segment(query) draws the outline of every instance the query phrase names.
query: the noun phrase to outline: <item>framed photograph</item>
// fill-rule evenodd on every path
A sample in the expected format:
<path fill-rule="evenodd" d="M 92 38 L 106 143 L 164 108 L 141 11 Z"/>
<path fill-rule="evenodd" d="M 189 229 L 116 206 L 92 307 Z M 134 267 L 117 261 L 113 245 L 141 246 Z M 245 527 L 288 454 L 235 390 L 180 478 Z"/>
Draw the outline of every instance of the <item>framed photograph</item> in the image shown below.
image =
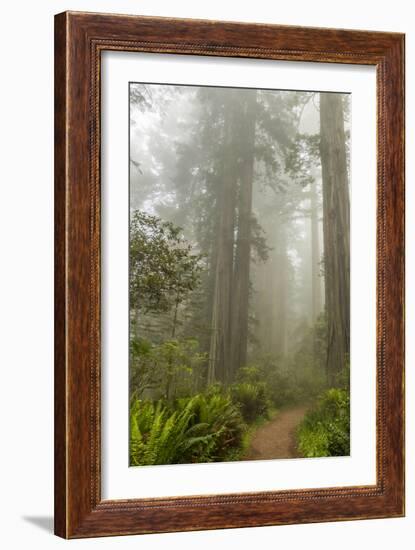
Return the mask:
<path fill-rule="evenodd" d="M 403 34 L 70 12 L 55 17 L 55 533 L 71 538 L 404 516 L 404 40 Z"/>

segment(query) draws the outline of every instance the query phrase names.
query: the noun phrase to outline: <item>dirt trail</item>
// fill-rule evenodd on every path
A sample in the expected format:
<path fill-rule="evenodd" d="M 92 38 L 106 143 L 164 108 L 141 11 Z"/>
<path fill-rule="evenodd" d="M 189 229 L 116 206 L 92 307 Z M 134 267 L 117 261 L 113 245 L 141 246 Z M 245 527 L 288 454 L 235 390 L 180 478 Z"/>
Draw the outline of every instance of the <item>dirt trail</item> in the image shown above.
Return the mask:
<path fill-rule="evenodd" d="M 259 427 L 252 437 L 250 445 L 242 460 L 258 460 L 284 458 L 295 458 L 300 456 L 296 449 L 295 434 L 295 430 L 302 420 L 309 407 L 303 406 L 298 406 L 285 409 L 278 413 L 274 419 Z"/>

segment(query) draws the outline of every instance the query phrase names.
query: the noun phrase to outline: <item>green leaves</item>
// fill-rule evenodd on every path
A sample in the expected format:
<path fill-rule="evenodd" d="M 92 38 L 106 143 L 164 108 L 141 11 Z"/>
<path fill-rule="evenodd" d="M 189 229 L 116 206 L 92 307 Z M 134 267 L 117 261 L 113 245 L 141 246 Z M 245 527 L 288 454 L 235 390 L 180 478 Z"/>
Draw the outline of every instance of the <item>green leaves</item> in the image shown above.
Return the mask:
<path fill-rule="evenodd" d="M 320 167 L 320 155 L 319 151 L 320 135 L 298 134 L 292 142 L 287 152 L 285 159 L 285 164 L 286 170 L 297 183 L 304 187 L 308 185 L 314 180 L 313 173 L 315 169 Z"/>
<path fill-rule="evenodd" d="M 167 408 L 160 402 L 156 404 L 134 400 L 131 406 L 130 413 L 130 464 L 134 466 L 141 465 L 152 465 L 177 463 L 181 453 L 181 448 L 185 439 L 185 432 L 192 414 L 191 410 L 186 409 L 179 413 L 177 411 L 170 414 Z"/>
<path fill-rule="evenodd" d="M 233 400 L 239 404 L 243 417 L 246 422 L 252 422 L 259 417 L 268 417 L 269 402 L 266 385 L 264 382 L 242 382 L 237 384 L 233 384 L 230 389 Z"/>
<path fill-rule="evenodd" d="M 135 399 L 131 402 L 130 411 L 130 462 L 131 466 L 146 465 L 187 463 L 198 462 L 208 462 L 219 459 L 223 460 L 241 446 L 242 438 L 245 427 L 238 409 L 228 397 L 219 394 L 207 395 L 199 394 L 191 398 L 184 398 L 170 405 L 162 401 L 156 403 Z"/>
<path fill-rule="evenodd" d="M 182 234 L 182 229 L 167 221 L 163 221 L 156 216 L 152 216 L 137 209 L 132 216 L 130 224 L 130 306 L 146 312 L 165 312 L 183 302 L 187 295 L 199 285 L 202 268 L 202 255 L 193 253 L 191 245 L 187 243 Z"/>
<path fill-rule="evenodd" d="M 331 388 L 322 395 L 316 408 L 307 414 L 298 431 L 299 449 L 303 456 L 308 457 L 347 456 L 350 454 L 350 401 L 348 389 Z"/>
<path fill-rule="evenodd" d="M 153 390 L 153 397 L 169 397 L 173 399 L 177 396 L 192 393 L 192 388 L 195 381 L 201 374 L 201 370 L 206 361 L 206 354 L 199 351 L 199 343 L 193 339 L 180 340 L 176 339 L 170 339 L 156 345 L 145 339 L 132 337 L 130 341 L 130 382 L 132 393 L 141 398 L 145 391 L 151 389 Z"/>

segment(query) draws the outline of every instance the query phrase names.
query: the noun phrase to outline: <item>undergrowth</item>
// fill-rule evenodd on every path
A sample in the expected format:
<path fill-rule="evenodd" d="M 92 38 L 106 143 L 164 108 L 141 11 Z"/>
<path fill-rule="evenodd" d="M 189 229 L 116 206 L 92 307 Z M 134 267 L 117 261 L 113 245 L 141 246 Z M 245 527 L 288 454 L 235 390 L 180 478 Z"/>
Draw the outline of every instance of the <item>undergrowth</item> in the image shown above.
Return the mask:
<path fill-rule="evenodd" d="M 349 391 L 346 389 L 332 388 L 323 393 L 318 401 L 316 407 L 307 414 L 299 427 L 297 435 L 298 441 L 298 449 L 304 457 L 309 457 L 346 456 L 350 455 L 350 406 Z"/>

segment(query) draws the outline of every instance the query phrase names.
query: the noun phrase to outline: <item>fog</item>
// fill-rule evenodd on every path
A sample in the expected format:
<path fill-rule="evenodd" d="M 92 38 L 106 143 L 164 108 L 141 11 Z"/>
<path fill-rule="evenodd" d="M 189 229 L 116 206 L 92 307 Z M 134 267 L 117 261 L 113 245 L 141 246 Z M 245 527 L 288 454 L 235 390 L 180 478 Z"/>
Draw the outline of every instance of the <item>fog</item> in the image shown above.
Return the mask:
<path fill-rule="evenodd" d="M 306 403 L 326 387 L 333 386 L 348 364 L 349 342 L 349 124 L 350 98 L 347 94 L 144 84 L 130 84 L 130 335 L 131 393 L 147 399 L 172 399 L 207 391 L 214 384 L 226 387 L 248 378 L 265 384 L 278 405 L 290 391 Z M 174 369 L 166 345 L 174 345 L 180 356 Z M 150 366 L 146 363 L 148 350 L 157 355 Z"/>

